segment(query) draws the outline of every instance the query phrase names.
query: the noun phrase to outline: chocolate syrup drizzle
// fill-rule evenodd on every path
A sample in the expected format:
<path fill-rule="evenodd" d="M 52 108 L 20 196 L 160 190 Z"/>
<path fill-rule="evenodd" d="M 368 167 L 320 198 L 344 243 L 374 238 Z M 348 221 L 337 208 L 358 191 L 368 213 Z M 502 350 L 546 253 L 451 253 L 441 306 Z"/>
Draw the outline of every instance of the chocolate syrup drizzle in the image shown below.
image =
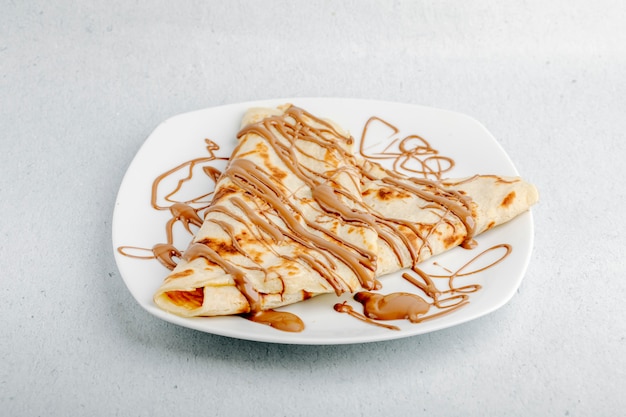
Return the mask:
<path fill-rule="evenodd" d="M 440 180 L 444 174 L 450 171 L 455 164 L 452 158 L 439 154 L 438 150 L 434 149 L 427 140 L 415 133 L 402 138 L 394 137 L 401 132 L 397 127 L 379 117 L 373 116 L 366 123 L 362 131 L 359 149 L 359 154 L 372 161 L 393 160 L 393 171 L 402 171 L 428 179 Z M 369 152 L 370 142 L 378 142 L 382 139 L 376 135 L 370 140 L 370 129 L 376 124 L 381 124 L 392 132 L 389 136 L 393 140 L 380 152 Z"/>
<path fill-rule="evenodd" d="M 275 244 L 288 239 L 322 255 L 330 264 L 343 263 L 357 276 L 364 291 L 357 292 L 353 299 L 363 306 L 363 315 L 346 302 L 335 304 L 334 309 L 372 324 L 396 330 L 400 328 L 379 321 L 404 319 L 417 323 L 435 318 L 460 308 L 469 302 L 469 294 L 480 289 L 479 284 L 456 286 L 454 279 L 481 271 L 503 260 L 511 251 L 510 245 L 496 245 L 478 254 L 457 271 L 439 276 L 429 275 L 417 267 L 423 250 L 428 250 L 428 234 L 424 235 L 417 226 L 401 220 L 382 217 L 359 201 L 334 181 L 333 176 L 341 174 L 341 169 L 315 172 L 298 163 L 298 154 L 311 158 L 298 144 L 307 141 L 325 149 L 327 155 L 335 155 L 337 160 L 355 158 L 346 150 L 353 138 L 343 136 L 330 124 L 292 105 L 283 116 L 270 117 L 241 129 L 239 137 L 252 133 L 263 137 L 286 166 L 312 190 L 313 198 L 322 211 L 346 223 L 352 223 L 375 230 L 377 234 L 391 249 L 402 265 L 402 251 L 408 251 L 412 262 L 402 277 L 420 290 L 427 299 L 412 293 L 379 294 L 372 292 L 381 289 L 380 282 L 374 278 L 377 264 L 376 254 L 351 245 L 329 230 L 303 216 L 296 204 L 287 199 L 279 182 L 272 181 L 270 173 L 249 160 L 238 158 L 230 161 L 223 173 L 212 166 L 215 161 L 228 159 L 214 155 L 219 148 L 214 142 L 206 139 L 209 156 L 188 161 L 158 176 L 153 183 L 151 205 L 156 210 L 169 210 L 171 215 L 166 225 L 166 242 L 156 244 L 150 249 L 128 246 L 119 247 L 117 251 L 126 256 L 143 259 L 155 259 L 172 271 L 177 264 L 176 259 L 192 260 L 200 257 L 217 265 L 233 278 L 237 287 L 249 302 L 250 310 L 242 316 L 254 321 L 287 331 L 303 331 L 304 323 L 293 313 L 261 309 L 261 297 L 241 269 L 224 259 L 218 252 L 202 242 L 192 243 L 185 251 L 175 248 L 173 241 L 173 225 L 180 223 L 189 234 L 193 235 L 192 226 L 200 227 L 205 219 L 201 212 L 219 211 L 242 223 L 251 223 Z M 441 216 L 441 222 L 446 222 L 446 216 L 451 215 L 459 219 L 465 227 L 466 232 L 462 247 L 474 248 L 474 226 L 469 197 L 445 190 L 439 184 L 442 175 L 455 165 L 452 159 L 441 155 L 422 137 L 415 135 L 393 140 L 381 153 L 367 153 L 368 128 L 377 121 L 398 134 L 400 129 L 377 117 L 371 117 L 364 126 L 359 151 L 364 160 L 354 164 L 363 178 L 373 179 L 368 161 L 393 160 L 393 170 L 386 170 L 382 182 L 393 191 L 416 195 L 447 214 Z M 192 176 L 194 166 L 207 163 L 202 170 L 214 183 L 224 177 L 254 198 L 262 198 L 271 210 L 279 216 L 284 225 L 280 227 L 256 213 L 240 198 L 232 196 L 230 201 L 245 214 L 246 220 L 225 210 L 218 204 L 210 205 L 208 200 L 220 201 L 218 195 L 205 194 L 188 201 L 176 201 L 172 197 Z M 317 259 L 304 253 L 298 259 L 318 272 L 339 294 L 350 290 L 332 268 L 328 268 Z M 158 205 L 156 196 L 162 181 L 183 169 L 190 171 L 164 199 L 170 206 Z M 489 252 L 505 248 L 503 256 L 489 266 L 470 272 L 465 271 L 469 265 Z M 416 249 L 399 227 L 409 229 L 423 243 Z M 202 304 L 202 290 L 190 294 L 172 294 Z M 447 290 L 438 290 L 434 280 L 440 278 L 447 279 Z M 231 235 L 234 249 L 244 254 L 235 237 Z M 401 170 L 415 174 L 410 180 L 399 174 Z M 229 225 L 220 222 L 221 227 L 229 234 Z M 323 238 L 311 230 L 322 233 L 327 238 Z M 433 307 L 439 311 L 428 314 Z"/>
<path fill-rule="evenodd" d="M 468 284 L 461 286 L 456 286 L 454 282 L 456 278 L 467 276 L 481 272 L 503 261 L 510 253 L 512 249 L 509 244 L 500 244 L 491 247 L 479 253 L 454 272 L 448 271 L 448 274 L 438 275 L 429 275 L 415 265 L 410 272 L 403 273 L 402 277 L 420 290 L 431 301 L 427 301 L 422 297 L 413 293 L 397 292 L 385 295 L 364 291 L 355 294 L 353 298 L 363 306 L 363 314 L 358 313 L 346 302 L 335 304 L 334 309 L 339 312 L 347 313 L 365 322 L 395 330 L 400 330 L 399 327 L 381 323 L 375 320 L 397 320 L 404 319 L 414 323 L 418 323 L 442 316 L 460 308 L 469 303 L 469 295 L 481 289 L 479 284 Z M 497 250 L 501 252 L 500 256 L 487 265 L 474 270 L 466 271 L 472 264 L 480 259 Z M 442 278 L 448 281 L 446 290 L 439 290 L 435 283 L 436 278 Z M 438 312 L 426 315 L 432 307 L 438 308 Z"/>
<path fill-rule="evenodd" d="M 153 209 L 161 211 L 170 211 L 170 217 L 165 225 L 166 243 L 157 243 L 151 248 L 145 248 L 134 246 L 121 246 L 116 249 L 120 254 L 137 259 L 156 259 L 169 270 L 173 270 L 177 266 L 176 258 L 181 259 L 182 251 L 174 246 L 173 230 L 176 224 L 180 223 L 189 234 L 193 234 L 192 225 L 198 228 L 202 225 L 203 219 L 200 213 L 210 205 L 210 198 L 213 192 L 206 193 L 185 201 L 178 201 L 173 198 L 185 184 L 193 180 L 193 171 L 196 166 L 207 164 L 213 164 L 217 161 L 227 161 L 228 158 L 216 156 L 214 152 L 219 150 L 219 146 L 210 139 L 205 139 L 208 156 L 194 159 L 184 162 L 160 175 L 153 181 L 151 193 L 151 205 Z M 164 181 L 186 170 L 187 174 L 176 182 L 174 189 L 167 193 L 163 199 L 171 205 L 161 205 L 158 201 L 158 196 Z M 215 183 L 222 173 L 212 165 L 204 165 L 201 171 Z"/>

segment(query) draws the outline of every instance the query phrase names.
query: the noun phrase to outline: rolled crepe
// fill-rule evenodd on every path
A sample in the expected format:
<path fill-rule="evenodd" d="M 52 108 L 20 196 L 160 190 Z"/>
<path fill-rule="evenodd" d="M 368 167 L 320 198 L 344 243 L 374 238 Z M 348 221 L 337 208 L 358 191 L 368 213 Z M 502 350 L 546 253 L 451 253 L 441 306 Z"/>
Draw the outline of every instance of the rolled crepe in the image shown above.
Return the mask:
<path fill-rule="evenodd" d="M 176 267 L 166 278 L 154 297 L 155 303 L 164 310 L 186 317 L 227 315 L 264 311 L 301 301 L 320 294 L 352 292 L 375 289 L 377 278 L 413 265 L 458 245 L 469 245 L 475 235 L 509 220 L 528 209 L 538 198 L 536 188 L 520 179 L 495 176 L 482 176 L 437 182 L 410 178 L 385 169 L 371 161 L 358 158 L 352 152 L 353 139 L 335 123 L 321 119 L 297 107 L 288 105 L 275 109 L 251 109 L 244 117 L 238 143 L 226 168 L 217 183 L 213 199 L 202 225 Z"/>

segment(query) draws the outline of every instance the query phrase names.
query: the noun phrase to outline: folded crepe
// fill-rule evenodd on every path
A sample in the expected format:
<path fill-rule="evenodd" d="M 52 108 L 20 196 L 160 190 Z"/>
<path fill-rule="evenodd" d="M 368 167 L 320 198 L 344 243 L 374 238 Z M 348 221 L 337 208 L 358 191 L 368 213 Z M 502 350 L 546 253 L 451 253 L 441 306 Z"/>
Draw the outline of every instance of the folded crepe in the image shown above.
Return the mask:
<path fill-rule="evenodd" d="M 154 301 L 162 309 L 184 317 L 227 315 L 265 311 L 304 300 L 320 294 L 352 292 L 375 289 L 381 276 L 411 266 L 458 245 L 471 246 L 474 236 L 511 219 L 528 209 L 538 198 L 536 189 L 519 178 L 488 175 L 455 180 L 435 181 L 407 177 L 353 154 L 351 136 L 331 121 L 323 120 L 295 106 L 288 105 L 273 109 L 251 109 L 243 119 L 237 145 L 226 168 L 217 183 L 212 202 L 202 225 L 176 267 L 155 294 Z"/>

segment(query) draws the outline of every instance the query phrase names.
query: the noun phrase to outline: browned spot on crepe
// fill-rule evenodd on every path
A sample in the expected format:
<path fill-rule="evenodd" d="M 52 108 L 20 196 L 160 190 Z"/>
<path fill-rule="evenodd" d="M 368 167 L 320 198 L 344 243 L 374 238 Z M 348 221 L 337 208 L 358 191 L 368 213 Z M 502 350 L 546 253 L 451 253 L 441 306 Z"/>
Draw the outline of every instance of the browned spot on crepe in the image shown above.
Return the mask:
<path fill-rule="evenodd" d="M 197 288 L 192 291 L 170 291 L 166 293 L 167 297 L 171 300 L 178 305 L 185 306 L 188 308 L 196 308 L 201 307 L 204 299 L 204 288 Z"/>
<path fill-rule="evenodd" d="M 507 207 L 512 204 L 515 199 L 516 195 L 515 191 L 512 191 L 502 200 L 501 205 L 503 207 Z"/>

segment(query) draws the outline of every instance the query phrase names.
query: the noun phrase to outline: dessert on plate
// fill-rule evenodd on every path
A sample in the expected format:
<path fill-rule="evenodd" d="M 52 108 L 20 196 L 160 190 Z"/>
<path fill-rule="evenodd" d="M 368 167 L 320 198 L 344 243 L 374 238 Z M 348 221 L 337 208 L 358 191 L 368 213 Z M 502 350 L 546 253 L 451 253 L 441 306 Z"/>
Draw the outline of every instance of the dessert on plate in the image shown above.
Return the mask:
<path fill-rule="evenodd" d="M 334 122 L 322 119 L 291 104 L 274 109 L 258 108 L 248 110 L 243 119 L 237 145 L 217 182 L 211 203 L 205 214 L 202 225 L 172 272 L 168 275 L 154 296 L 155 303 L 162 309 L 184 317 L 244 314 L 251 318 L 271 315 L 275 308 L 295 303 L 321 294 L 369 291 L 379 288 L 386 274 L 411 267 L 433 256 L 457 246 L 472 247 L 474 236 L 510 220 L 529 209 L 539 199 L 535 187 L 519 178 L 494 175 L 479 175 L 459 179 L 431 180 L 410 177 L 388 169 L 355 153 L 352 137 Z"/>

